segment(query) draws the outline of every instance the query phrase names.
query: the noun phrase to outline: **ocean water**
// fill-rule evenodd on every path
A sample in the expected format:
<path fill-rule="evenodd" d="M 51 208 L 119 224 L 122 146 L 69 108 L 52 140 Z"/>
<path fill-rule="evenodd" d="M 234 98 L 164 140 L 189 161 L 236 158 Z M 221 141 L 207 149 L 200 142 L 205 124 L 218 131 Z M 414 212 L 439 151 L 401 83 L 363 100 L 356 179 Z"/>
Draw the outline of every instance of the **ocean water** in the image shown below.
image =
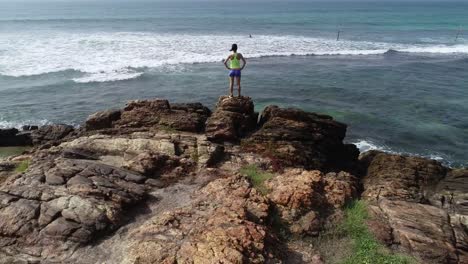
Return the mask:
<path fill-rule="evenodd" d="M 26 124 L 66 123 L 80 125 L 90 113 L 107 108 L 120 107 L 130 99 L 162 97 L 174 102 L 201 102 L 213 108 L 218 97 L 227 93 L 227 73 L 221 62 L 228 54 L 231 43 L 237 43 L 249 63 L 243 73 L 243 91 L 253 98 L 259 111 L 268 104 L 297 107 L 310 111 L 326 113 L 349 125 L 347 141 L 357 144 L 362 150 L 379 149 L 434 158 L 452 166 L 468 166 L 468 2 L 434 1 L 277 1 L 256 0 L 224 1 L 206 0 L 116 1 L 0 0 L 0 127 L 17 127 Z"/>

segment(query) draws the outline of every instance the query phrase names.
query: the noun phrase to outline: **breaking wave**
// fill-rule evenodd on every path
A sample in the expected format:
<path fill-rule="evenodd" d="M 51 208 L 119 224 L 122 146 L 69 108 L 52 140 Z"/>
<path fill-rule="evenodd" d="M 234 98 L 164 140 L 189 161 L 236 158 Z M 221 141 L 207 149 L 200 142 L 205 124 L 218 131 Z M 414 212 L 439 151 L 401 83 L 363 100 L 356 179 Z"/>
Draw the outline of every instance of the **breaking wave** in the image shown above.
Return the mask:
<path fill-rule="evenodd" d="M 182 64 L 219 62 L 227 55 L 229 46 L 235 42 L 240 44 L 243 53 L 250 58 L 256 58 L 273 56 L 314 55 L 318 56 L 335 55 L 348 55 L 352 56 L 385 54 L 389 50 L 408 53 L 456 54 L 468 54 L 468 44 L 450 45 L 420 44 L 416 45 L 379 42 L 359 41 L 337 41 L 330 39 L 293 36 L 260 35 L 250 38 L 243 36 L 170 34 L 125 32 L 115 33 L 108 32 L 87 34 L 83 33 L 49 32 L 45 33 L 5 33 L 0 39 L 0 75 L 15 77 L 30 76 L 70 70 L 81 72 L 81 76 L 71 79 L 79 83 L 116 81 L 137 78 L 143 74 L 143 69 Z"/>
<path fill-rule="evenodd" d="M 14 128 L 21 129 L 23 126 L 28 125 L 36 125 L 41 126 L 51 124 L 51 122 L 47 120 L 44 119 L 40 120 L 26 120 L 14 122 L 15 121 L 9 121 L 1 120 L 0 118 L 0 129 L 10 128 Z"/>
<path fill-rule="evenodd" d="M 426 154 L 428 155 L 422 154 L 397 151 L 396 151 L 389 147 L 385 145 L 380 145 L 370 140 L 358 140 L 352 143 L 358 147 L 361 153 L 362 153 L 373 150 L 376 150 L 388 153 L 402 155 L 417 156 L 427 158 L 438 161 L 450 167 L 452 166 L 452 162 L 442 156 L 443 155 L 432 153 L 434 154 Z"/>

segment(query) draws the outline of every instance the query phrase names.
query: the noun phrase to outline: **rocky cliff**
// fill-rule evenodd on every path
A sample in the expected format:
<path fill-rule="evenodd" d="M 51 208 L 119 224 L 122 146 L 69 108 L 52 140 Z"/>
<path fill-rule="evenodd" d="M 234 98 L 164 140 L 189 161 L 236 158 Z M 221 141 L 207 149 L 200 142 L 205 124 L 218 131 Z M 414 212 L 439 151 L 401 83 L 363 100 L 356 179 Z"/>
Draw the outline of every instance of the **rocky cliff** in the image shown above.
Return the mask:
<path fill-rule="evenodd" d="M 131 101 L 125 108 L 94 113 L 79 129 L 64 125 L 25 128 L 22 132 L 13 129 L 0 131 L 0 145 L 33 145 L 32 151 L 0 161 L 0 263 L 323 263 L 322 253 L 309 242 L 343 219 L 343 208 L 355 199 L 365 199 L 371 216 L 367 222 L 368 228 L 390 251 L 410 255 L 419 263 L 468 263 L 468 245 L 467 170 L 446 168 L 436 161 L 371 151 L 360 155 L 355 145 L 343 144 L 347 127 L 329 116 L 305 112 L 298 109 L 269 106 L 259 115 L 255 112 L 252 100 L 246 97 L 237 98 L 221 97 L 213 112 L 200 104 L 172 104 L 162 99 Z M 261 176 L 247 175 L 244 168 L 253 168 L 262 172 Z"/>

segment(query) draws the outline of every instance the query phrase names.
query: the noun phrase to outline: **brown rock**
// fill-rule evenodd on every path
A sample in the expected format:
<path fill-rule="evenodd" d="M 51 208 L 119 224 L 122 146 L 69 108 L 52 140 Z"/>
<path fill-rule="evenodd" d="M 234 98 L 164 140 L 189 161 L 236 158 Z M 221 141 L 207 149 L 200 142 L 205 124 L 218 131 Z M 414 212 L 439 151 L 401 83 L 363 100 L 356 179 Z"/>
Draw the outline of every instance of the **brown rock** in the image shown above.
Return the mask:
<path fill-rule="evenodd" d="M 344 169 L 350 170 L 356 163 L 359 152 L 354 145 L 346 145 L 342 143 L 346 132 L 346 125 L 335 121 L 329 116 L 306 112 L 298 109 L 289 108 L 285 109 L 274 106 L 268 106 L 262 113 L 260 121 L 261 128 L 250 137 L 243 141 L 242 145 L 246 151 L 251 151 L 268 156 L 275 160 L 283 166 L 303 167 L 307 169 L 316 169 L 328 171 L 332 170 L 337 171 Z"/>
<path fill-rule="evenodd" d="M 393 240 L 392 229 L 389 224 L 385 214 L 381 211 L 379 207 L 374 205 L 368 205 L 369 218 L 366 220 L 366 224 L 370 231 L 374 234 L 375 238 L 385 245 L 390 246 L 393 244 Z"/>
<path fill-rule="evenodd" d="M 255 208 L 263 208 L 263 215 L 267 215 L 268 205 L 260 195 L 250 188 L 249 183 L 241 177 L 228 177 L 230 178 L 215 180 L 195 194 L 193 203 L 189 206 L 180 209 L 176 209 L 156 217 L 131 234 L 131 244 L 129 254 L 125 255 L 125 261 L 131 262 L 137 260 L 141 263 L 264 263 L 273 258 L 267 245 L 268 234 L 266 228 L 249 219 L 251 205 L 255 204 Z M 264 219 L 263 216 L 257 216 L 257 219 Z"/>
<path fill-rule="evenodd" d="M 137 155 L 134 159 L 130 160 L 126 166 L 130 170 L 149 176 L 153 176 L 156 172 L 164 167 L 166 162 L 169 158 L 169 156 L 162 154 L 144 153 L 140 153 L 142 154 Z"/>
<path fill-rule="evenodd" d="M 308 235 L 317 236 L 322 228 L 322 220 L 318 214 L 318 213 L 314 211 L 310 211 L 310 212 L 301 217 L 298 221 L 295 222 L 291 225 L 290 230 L 293 234 L 304 234 Z"/>
<path fill-rule="evenodd" d="M 268 196 L 271 201 L 277 205 L 280 210 L 282 218 L 287 222 L 292 223 L 307 212 L 314 209 L 317 210 L 321 209 L 324 205 L 325 199 L 321 191 L 323 187 L 323 183 L 322 179 L 323 175 L 320 171 L 302 171 L 298 169 L 286 172 L 274 178 L 266 183 L 266 186 L 271 189 L 271 193 Z"/>
<path fill-rule="evenodd" d="M 87 119 L 85 123 L 85 129 L 89 131 L 92 130 L 96 130 L 108 128 L 111 128 L 113 123 L 114 122 L 120 119 L 121 115 L 121 110 L 107 110 L 105 111 L 97 112 L 97 113 L 90 115 Z"/>
<path fill-rule="evenodd" d="M 35 155 L 27 172 L 10 177 L 0 188 L 0 240 L 4 250 L 29 254 L 29 249 L 42 252 L 42 259 L 52 259 L 56 256 L 66 256 L 68 250 L 90 242 L 98 234 L 104 234 L 113 230 L 124 222 L 126 217 L 123 211 L 129 206 L 143 200 L 145 196 L 145 177 L 120 169 L 102 164 L 95 161 L 85 160 L 64 159 L 51 152 L 43 151 Z M 16 239 L 6 245 L 2 243 L 13 237 Z"/>
<path fill-rule="evenodd" d="M 130 134 L 118 135 L 105 135 L 97 134 L 90 136 L 83 136 L 76 139 L 61 144 L 60 147 L 64 149 L 63 154 L 64 157 L 77 159 L 98 159 L 107 164 L 132 170 L 152 177 L 156 177 L 179 166 L 183 168 L 185 173 L 198 165 L 198 168 L 214 166 L 224 157 L 224 146 L 213 143 L 207 140 L 205 136 L 191 133 L 181 132 L 173 132 L 169 133 L 163 132 L 152 133 L 148 132 L 135 132 Z M 157 159 L 163 159 L 165 155 L 166 162 L 162 165 Z"/>
<path fill-rule="evenodd" d="M 382 199 L 378 205 L 386 216 L 393 231 L 393 243 L 401 249 L 420 259 L 425 263 L 459 263 L 454 243 L 455 239 L 449 222 L 447 213 L 445 211 L 433 206 L 414 203 L 403 201 L 394 201 Z"/>
<path fill-rule="evenodd" d="M 444 208 L 450 214 L 450 222 L 455 236 L 457 252 L 459 257 L 459 263 L 468 263 L 468 183 L 468 169 L 456 169 L 449 172 L 446 178 L 445 178 L 438 183 L 434 192 L 430 198 L 431 203 L 441 208 Z"/>
<path fill-rule="evenodd" d="M 121 115 L 121 119 L 113 123 L 115 128 L 145 128 L 153 127 L 165 130 L 169 130 L 172 129 L 180 131 L 197 132 L 203 132 L 205 127 L 205 123 L 210 113 L 209 109 L 200 104 L 179 104 L 172 108 L 167 100 L 157 99 L 152 100 L 140 100 L 128 102 Z"/>
<path fill-rule="evenodd" d="M 319 171 L 306 171 L 298 169 L 293 169 L 273 178 L 265 184 L 272 192 L 267 196 L 275 205 L 283 222 L 287 223 L 290 227 L 290 231 L 294 234 L 303 234 L 316 235 L 322 229 L 323 220 L 337 209 L 343 206 L 352 199 L 357 197 L 357 182 L 355 178 L 347 173 L 342 172 L 338 173 L 330 173 L 325 175 Z"/>
<path fill-rule="evenodd" d="M 439 182 L 438 183 L 431 197 L 431 203 L 439 206 L 446 209 L 450 212 L 457 213 L 463 215 L 468 215 L 468 196 L 466 195 L 468 192 L 468 169 L 456 169 L 449 172 L 446 177 Z"/>
<path fill-rule="evenodd" d="M 330 172 L 332 173 L 327 173 L 323 179 L 324 181 L 324 186 L 323 190 L 327 203 L 337 209 L 339 209 L 343 207 L 352 200 L 358 197 L 358 191 L 359 179 L 352 175 L 346 172 L 342 172 L 336 173 Z"/>
<path fill-rule="evenodd" d="M 49 125 L 43 126 L 36 130 L 32 131 L 30 135 L 32 140 L 33 145 L 40 145 L 48 143 L 53 145 L 57 144 L 69 134 L 74 131 L 74 127 L 67 125 L 60 124 L 56 125 Z"/>
<path fill-rule="evenodd" d="M 427 200 L 429 191 L 446 175 L 447 169 L 436 161 L 422 158 L 391 154 L 375 151 L 361 155 L 361 160 L 368 165 L 366 174 L 363 180 L 364 187 L 363 198 L 369 200 L 376 200 L 380 198 L 384 198 L 417 202 L 423 202 Z"/>
<path fill-rule="evenodd" d="M 219 98 L 215 111 L 207 121 L 206 126 L 206 134 L 209 140 L 216 141 L 236 141 L 243 137 L 244 137 L 254 130 L 256 126 L 258 114 L 254 110 L 254 104 L 250 97 L 233 97 L 223 96 Z"/>

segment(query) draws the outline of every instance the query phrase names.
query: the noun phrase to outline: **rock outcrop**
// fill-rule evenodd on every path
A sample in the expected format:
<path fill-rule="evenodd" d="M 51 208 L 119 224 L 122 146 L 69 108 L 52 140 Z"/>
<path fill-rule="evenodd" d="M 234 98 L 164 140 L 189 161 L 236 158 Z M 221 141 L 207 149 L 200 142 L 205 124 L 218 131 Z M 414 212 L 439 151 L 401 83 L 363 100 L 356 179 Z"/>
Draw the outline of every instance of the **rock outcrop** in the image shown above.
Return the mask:
<path fill-rule="evenodd" d="M 34 146 L 42 145 L 46 144 L 51 145 L 58 145 L 63 139 L 69 135 L 74 131 L 74 127 L 69 125 L 60 124 L 56 125 L 46 125 L 41 127 L 36 130 L 34 130 L 30 133 L 30 137 Z"/>
<path fill-rule="evenodd" d="M 230 141 L 235 142 L 246 136 L 256 128 L 258 113 L 254 112 L 254 105 L 252 101 L 249 97 L 234 97 L 222 96 L 217 103 L 216 109 L 207 121 L 206 128 L 206 134 L 209 140 L 217 142 Z"/>
<path fill-rule="evenodd" d="M 271 192 L 267 195 L 274 205 L 275 205 L 282 222 L 288 225 L 290 233 L 298 235 L 318 235 L 323 228 L 325 222 L 333 213 L 358 196 L 358 182 L 357 178 L 345 172 L 324 174 L 319 171 L 306 171 L 299 169 L 289 170 L 265 183 Z"/>
<path fill-rule="evenodd" d="M 129 102 L 122 112 L 121 118 L 114 123 L 114 127 L 119 128 L 130 128 L 153 127 L 165 130 L 172 130 L 192 132 L 203 132 L 205 127 L 205 123 L 208 117 L 211 113 L 209 109 L 200 104 L 179 104 L 172 108 L 167 100 L 138 100 Z"/>
<path fill-rule="evenodd" d="M 9 178 L 0 188 L 0 244 L 5 251 L 16 250 L 20 247 L 23 252 L 32 256 L 61 261 L 63 251 L 67 251 L 89 242 L 113 230 L 125 222 L 124 208 L 143 200 L 145 196 L 145 177 L 120 169 L 89 160 L 65 159 L 44 153 L 43 157 L 39 156 L 34 159 L 29 169 L 24 173 Z"/>
<path fill-rule="evenodd" d="M 363 180 L 363 189 L 362 198 L 369 201 L 371 209 L 371 214 L 375 220 L 369 221 L 370 230 L 374 232 L 380 240 L 391 247 L 414 256 L 423 263 L 467 263 L 468 250 L 467 243 L 468 234 L 467 223 L 468 212 L 464 207 L 468 186 L 465 182 L 468 176 L 465 170 L 452 170 L 445 167 L 437 161 L 421 158 L 372 151 L 361 155 L 361 161 L 366 170 Z"/>
<path fill-rule="evenodd" d="M 253 189 L 245 178 L 235 176 L 224 179 L 215 180 L 194 194 L 193 201 L 189 206 L 167 212 L 152 219 L 130 234 L 130 241 L 129 254 L 125 257 L 128 264 L 137 261 L 141 263 L 265 263 L 276 259 L 268 243 L 270 235 L 266 227 L 261 224 L 268 214 L 269 206 L 265 198 Z"/>
<path fill-rule="evenodd" d="M 456 242 L 455 243 L 459 259 L 459 263 L 468 263 L 468 169 L 456 169 L 450 171 L 445 178 L 438 183 L 435 190 L 430 197 L 431 204 L 444 209 L 449 213 L 449 221 L 453 229 L 454 237 Z"/>
<path fill-rule="evenodd" d="M 85 123 L 85 129 L 88 131 L 104 129 L 113 127 L 113 122 L 114 122 L 120 119 L 122 113 L 120 109 L 116 110 L 107 110 L 99 112 L 93 114 L 88 117 Z"/>
<path fill-rule="evenodd" d="M 281 166 L 302 166 L 307 169 L 316 169 L 324 171 L 339 171 L 343 169 L 348 170 L 352 169 L 358 158 L 359 152 L 355 145 L 348 145 L 343 143 L 346 131 L 346 125 L 335 121 L 329 116 L 310 113 L 297 109 L 289 108 L 285 109 L 274 106 L 267 106 L 263 112 L 260 119 L 260 128 L 250 137 L 242 141 L 242 145 L 246 151 L 252 151 L 275 159 Z"/>
<path fill-rule="evenodd" d="M 425 202 L 429 197 L 429 193 L 440 180 L 446 176 L 447 170 L 443 165 L 436 161 L 417 157 L 412 157 L 385 153 L 373 151 L 361 156 L 361 161 L 367 166 L 367 171 L 363 180 L 364 190 L 362 197 L 369 200 L 375 199 L 384 198 L 416 202 Z"/>
<path fill-rule="evenodd" d="M 454 243 L 455 239 L 452 231 L 447 212 L 439 208 L 433 206 L 403 201 L 391 201 L 383 198 L 379 203 L 379 206 L 388 219 L 388 225 L 392 228 L 393 244 L 398 246 L 403 252 L 407 252 L 427 263 L 458 263 L 458 258 Z"/>
<path fill-rule="evenodd" d="M 203 263 L 324 263 L 308 239 L 319 235 L 342 219 L 344 205 L 361 197 L 368 203 L 370 218 L 366 220 L 370 231 L 391 250 L 410 255 L 422 263 L 468 263 L 468 171 L 464 169 L 450 169 L 435 161 L 419 158 L 372 151 L 364 154 L 357 160 L 359 152 L 354 145 L 343 144 L 347 126 L 335 121 L 329 116 L 273 106 L 266 107 L 258 121 L 251 98 L 237 98 L 221 97 L 214 112 L 200 104 L 172 104 L 162 99 L 130 101 L 124 109 L 104 111 L 91 115 L 80 129 L 65 125 L 49 125 L 20 132 L 16 130 L 0 130 L 0 142 L 20 142 L 18 136 L 23 136 L 36 147 L 24 155 L 0 160 L 0 263 Z M 246 165 L 270 172 L 265 182 L 262 175 L 249 175 L 250 179 L 238 174 Z"/>
<path fill-rule="evenodd" d="M 168 100 L 158 99 L 152 100 L 139 100 L 131 101 L 121 110 L 111 110 L 99 112 L 92 115 L 87 119 L 84 125 L 86 131 L 90 131 L 114 128 L 114 133 L 122 134 L 137 131 L 159 130 L 160 131 L 183 131 L 197 133 L 205 131 L 205 123 L 211 113 L 208 108 L 199 103 L 177 104 L 169 104 Z"/>

